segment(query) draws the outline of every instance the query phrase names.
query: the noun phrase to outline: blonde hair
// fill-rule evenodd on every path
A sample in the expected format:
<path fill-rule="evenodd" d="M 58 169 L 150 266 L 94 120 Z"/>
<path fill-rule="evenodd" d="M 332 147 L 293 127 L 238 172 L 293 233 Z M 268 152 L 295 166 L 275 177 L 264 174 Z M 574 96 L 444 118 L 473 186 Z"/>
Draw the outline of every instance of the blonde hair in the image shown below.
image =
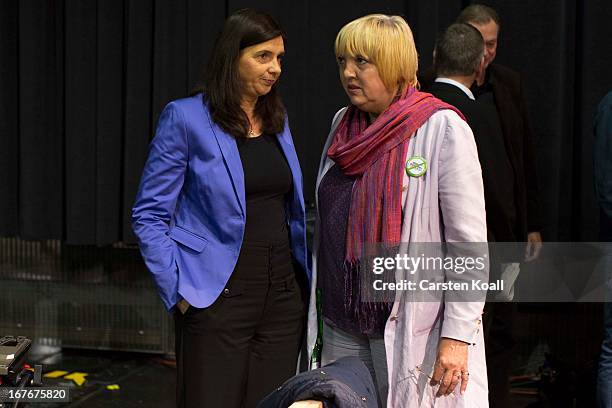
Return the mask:
<path fill-rule="evenodd" d="M 361 56 L 372 63 L 377 67 L 380 76 L 387 89 L 391 90 L 399 85 L 399 92 L 403 92 L 408 86 L 418 87 L 417 73 L 418 65 L 418 56 L 411 29 L 404 19 L 399 16 L 392 16 L 381 14 L 371 14 L 352 21 L 345 25 L 339 32 L 335 41 L 335 51 L 336 57 L 347 55 L 352 57 Z"/>

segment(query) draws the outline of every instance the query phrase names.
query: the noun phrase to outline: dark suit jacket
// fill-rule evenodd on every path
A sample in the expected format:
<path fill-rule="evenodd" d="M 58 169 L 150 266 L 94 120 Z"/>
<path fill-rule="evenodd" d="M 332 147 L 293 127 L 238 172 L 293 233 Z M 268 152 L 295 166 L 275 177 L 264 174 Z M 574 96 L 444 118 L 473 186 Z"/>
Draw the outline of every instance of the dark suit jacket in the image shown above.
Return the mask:
<path fill-rule="evenodd" d="M 594 124 L 595 142 L 593 151 L 594 163 L 594 174 L 596 195 L 600 206 L 600 241 L 604 241 L 608 242 L 612 241 L 612 143 L 609 142 L 612 138 L 612 90 L 603 98 L 598 107 Z"/>
<path fill-rule="evenodd" d="M 454 85 L 445 83 L 435 82 L 430 86 L 428 91 L 439 99 L 456 107 L 464 114 L 466 120 L 473 132 L 479 152 L 480 163 L 482 168 L 487 218 L 487 229 L 488 241 L 492 242 L 498 240 L 496 231 L 507 230 L 508 226 L 498 225 L 503 221 L 500 216 L 500 206 L 496 204 L 497 198 L 494 193 L 499 187 L 494 174 L 492 174 L 490 163 L 493 158 L 486 156 L 486 151 L 483 152 L 483 143 L 486 147 L 487 138 L 491 137 L 492 130 L 490 125 L 493 118 L 486 117 L 486 114 L 475 101 L 471 100 L 460 88 Z"/>
<path fill-rule="evenodd" d="M 511 69 L 498 64 L 491 64 L 487 69 L 487 74 L 491 83 L 503 133 L 506 151 L 513 167 L 515 183 L 514 190 L 516 194 L 515 200 L 517 216 L 516 235 L 521 240 L 526 239 L 527 233 L 541 230 L 541 217 L 539 197 L 539 192 L 533 135 L 526 108 L 520 75 Z M 418 78 L 424 92 L 429 90 L 435 78 L 433 70 L 427 70 Z"/>

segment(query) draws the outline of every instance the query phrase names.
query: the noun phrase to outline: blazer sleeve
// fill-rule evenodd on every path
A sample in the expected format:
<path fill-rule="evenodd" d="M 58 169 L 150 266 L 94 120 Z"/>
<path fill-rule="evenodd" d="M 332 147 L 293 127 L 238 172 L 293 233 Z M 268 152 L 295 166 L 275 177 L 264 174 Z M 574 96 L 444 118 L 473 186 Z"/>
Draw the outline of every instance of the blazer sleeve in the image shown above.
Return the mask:
<path fill-rule="evenodd" d="M 529 118 L 524 91 L 524 86 L 521 78 L 519 81 L 518 90 L 519 94 L 518 99 L 523 126 L 523 163 L 525 178 L 527 222 L 527 232 L 535 232 L 542 230 L 542 218 L 539 195 L 540 196 L 539 182 L 535 148 L 535 143 L 532 126 Z M 521 238 L 526 240 L 526 237 Z"/>
<path fill-rule="evenodd" d="M 164 109 L 159 119 L 156 134 L 151 143 L 148 157 L 142 175 L 135 203 L 132 210 L 132 227 L 138 239 L 143 260 L 153 276 L 164 305 L 169 311 L 178 301 L 178 271 L 174 261 L 175 242 L 167 235 L 173 217 L 178 197 L 183 185 L 188 158 L 187 138 L 184 121 L 180 110 L 174 103 L 170 103 Z"/>
<path fill-rule="evenodd" d="M 488 259 L 486 217 L 482 174 L 473 133 L 465 121 L 453 112 L 448 117 L 448 123 L 440 150 L 439 160 L 438 191 L 440 208 L 443 222 L 443 235 L 449 251 L 459 252 L 447 255 L 481 257 Z M 481 327 L 481 320 L 486 292 L 469 291 L 455 292 L 445 295 L 444 317 L 441 336 L 451 338 L 473 344 L 476 335 Z M 483 270 L 476 270 L 459 275 L 454 272 L 446 279 L 467 282 L 470 288 L 473 278 L 488 283 L 488 262 Z"/>

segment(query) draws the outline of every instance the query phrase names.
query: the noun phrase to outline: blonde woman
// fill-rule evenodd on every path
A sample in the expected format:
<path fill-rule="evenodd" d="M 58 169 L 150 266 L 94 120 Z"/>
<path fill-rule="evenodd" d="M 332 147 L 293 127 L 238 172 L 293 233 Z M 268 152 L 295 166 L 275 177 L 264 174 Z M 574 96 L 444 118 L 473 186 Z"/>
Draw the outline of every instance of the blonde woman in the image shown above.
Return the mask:
<path fill-rule="evenodd" d="M 341 83 L 351 103 L 336 114 L 322 155 L 317 181 L 317 213 L 313 260 L 313 278 L 308 337 L 311 353 L 317 336 L 315 290 L 320 289 L 323 321 L 322 364 L 350 355 L 358 356 L 366 363 L 377 385 L 381 405 L 396 408 L 425 407 L 488 407 L 486 369 L 480 320 L 484 301 L 451 302 L 443 298 L 438 302 L 413 302 L 404 292 L 397 292 L 394 302 L 386 304 L 368 302 L 361 298 L 357 268 L 367 246 L 381 243 L 392 246 L 401 242 L 411 244 L 430 242 L 487 242 L 482 176 L 473 135 L 460 112 L 430 95 L 418 91 L 416 77 L 418 58 L 411 30 L 401 17 L 375 14 L 360 18 L 345 25 L 336 36 L 335 49 Z M 421 171 L 415 172 L 406 162 L 417 157 L 422 160 Z M 486 269 L 478 278 L 487 280 Z"/>

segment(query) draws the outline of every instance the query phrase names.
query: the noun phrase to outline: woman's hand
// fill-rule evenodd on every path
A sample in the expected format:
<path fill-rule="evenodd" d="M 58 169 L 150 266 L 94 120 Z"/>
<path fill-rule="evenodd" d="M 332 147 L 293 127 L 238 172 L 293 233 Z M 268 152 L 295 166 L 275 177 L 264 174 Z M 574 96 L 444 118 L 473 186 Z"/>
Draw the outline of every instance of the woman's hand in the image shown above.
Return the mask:
<path fill-rule="evenodd" d="M 467 366 L 468 360 L 468 343 L 448 338 L 441 338 L 439 343 L 438 352 L 431 383 L 433 385 L 440 384 L 437 394 L 438 397 L 451 394 L 461 380 L 461 395 L 465 392 L 469 378 Z"/>

